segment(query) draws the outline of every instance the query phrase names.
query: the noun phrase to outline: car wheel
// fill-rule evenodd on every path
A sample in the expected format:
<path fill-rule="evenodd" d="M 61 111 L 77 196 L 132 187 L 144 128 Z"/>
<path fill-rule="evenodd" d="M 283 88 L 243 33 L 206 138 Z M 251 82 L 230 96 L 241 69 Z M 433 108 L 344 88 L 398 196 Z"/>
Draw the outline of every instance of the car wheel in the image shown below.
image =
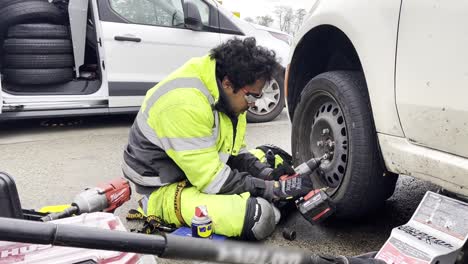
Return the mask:
<path fill-rule="evenodd" d="M 268 87 L 264 88 L 262 97 L 256 101 L 255 106 L 249 108 L 247 112 L 247 121 L 251 123 L 255 123 L 266 122 L 270 121 L 277 117 L 283 110 L 285 101 L 284 96 L 284 70 L 277 70 L 274 75 L 274 78 L 268 83 Z"/>
<path fill-rule="evenodd" d="M 313 157 L 319 157 L 329 153 L 330 159 L 323 162 L 318 170 L 313 174 L 314 182 L 317 188 L 326 187 L 328 194 L 337 206 L 336 216 L 342 218 L 354 218 L 362 215 L 379 207 L 394 190 L 397 177 L 393 174 L 384 173 L 385 171 L 381 161 L 369 98 L 365 81 L 361 72 L 337 71 L 318 75 L 309 82 L 302 92 L 299 104 L 295 110 L 292 135 L 292 147 L 295 164 L 299 164 Z"/>

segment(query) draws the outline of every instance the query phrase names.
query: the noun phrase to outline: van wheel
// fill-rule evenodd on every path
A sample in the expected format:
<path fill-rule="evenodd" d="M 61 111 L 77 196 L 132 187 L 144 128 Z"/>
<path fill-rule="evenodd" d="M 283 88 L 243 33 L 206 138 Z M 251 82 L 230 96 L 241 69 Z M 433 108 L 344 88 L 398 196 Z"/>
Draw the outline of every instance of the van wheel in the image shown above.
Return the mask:
<path fill-rule="evenodd" d="M 24 54 L 5 54 L 4 61 L 6 68 L 25 69 L 37 69 L 60 68 L 66 68 L 74 66 L 74 60 L 72 54 L 50 54 L 46 55 Z"/>
<path fill-rule="evenodd" d="M 7 38 L 27 39 L 70 39 L 70 35 L 69 31 L 68 26 L 62 25 L 47 24 L 43 23 L 37 24 L 20 24 L 13 26 L 8 29 L 8 33 Z"/>
<path fill-rule="evenodd" d="M 73 49 L 71 40 L 61 39 L 19 39 L 13 38 L 11 39 L 6 39 L 4 42 L 4 52 L 11 54 L 73 54 Z"/>
<path fill-rule="evenodd" d="M 256 101 L 255 106 L 249 108 L 247 112 L 247 121 L 251 123 L 255 123 L 266 122 L 270 121 L 276 118 L 282 111 L 284 107 L 285 102 L 284 89 L 284 70 L 278 69 L 275 73 L 273 79 L 269 83 L 268 87 L 264 88 L 263 92 L 263 96 Z"/>
<path fill-rule="evenodd" d="M 10 26 L 22 23 L 33 22 L 49 22 L 57 24 L 63 24 L 65 21 L 65 17 L 63 13 L 57 8 L 52 4 L 51 4 L 46 1 L 36 1 L 24 1 L 12 4 L 0 9 L 0 36 L 3 36 L 6 31 Z"/>
<path fill-rule="evenodd" d="M 292 149 L 296 165 L 313 157 L 320 157 L 327 153 L 332 157 L 324 162 L 313 176 L 317 188 L 328 187 L 327 192 L 337 206 L 336 217 L 347 218 L 352 218 L 360 216 L 379 207 L 393 192 L 397 178 L 395 174 L 384 174 L 384 167 L 382 166 L 368 93 L 364 77 L 361 72 L 341 71 L 335 71 L 318 75 L 309 82 L 302 92 L 300 101 L 295 111 L 292 130 Z"/>
<path fill-rule="evenodd" d="M 52 84 L 63 83 L 68 82 L 73 80 L 73 68 L 63 68 L 61 69 L 4 69 L 4 78 L 6 82 L 14 84 L 25 85 L 37 85 Z"/>

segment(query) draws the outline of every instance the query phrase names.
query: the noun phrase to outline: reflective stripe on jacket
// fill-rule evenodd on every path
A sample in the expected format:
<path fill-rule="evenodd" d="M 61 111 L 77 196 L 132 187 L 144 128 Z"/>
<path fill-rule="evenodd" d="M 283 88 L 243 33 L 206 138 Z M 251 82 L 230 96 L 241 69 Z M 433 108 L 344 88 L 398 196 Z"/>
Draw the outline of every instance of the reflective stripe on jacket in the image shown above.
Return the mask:
<path fill-rule="evenodd" d="M 245 148 L 244 138 L 246 127 L 246 117 L 245 113 L 238 116 L 237 127 L 233 128 L 233 122 L 225 113 L 214 110 L 214 106 L 219 98 L 219 91 L 215 75 L 216 63 L 208 56 L 198 58 L 194 58 L 172 74 L 165 80 L 149 90 L 130 132 L 129 141 L 124 154 L 123 171 L 125 176 L 137 184 L 148 187 L 157 187 L 180 181 L 187 178 L 193 186 L 205 193 L 242 193 L 246 191 L 253 191 L 264 183 L 245 172 L 238 172 L 227 164 L 231 155 L 236 156 L 240 154 L 249 155 Z M 249 170 L 261 175 L 265 167 L 256 167 Z"/>

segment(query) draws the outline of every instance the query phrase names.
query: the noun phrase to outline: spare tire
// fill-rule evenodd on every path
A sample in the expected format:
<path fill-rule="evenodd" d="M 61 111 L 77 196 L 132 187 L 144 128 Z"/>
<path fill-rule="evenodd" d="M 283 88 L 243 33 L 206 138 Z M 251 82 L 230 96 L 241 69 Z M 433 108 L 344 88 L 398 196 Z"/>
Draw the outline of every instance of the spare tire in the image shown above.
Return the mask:
<path fill-rule="evenodd" d="M 8 33 L 7 37 L 10 38 L 33 39 L 70 39 L 70 34 L 68 26 L 62 25 L 47 24 L 43 23 L 37 24 L 20 24 L 13 26 L 8 29 Z"/>
<path fill-rule="evenodd" d="M 0 9 L 4 8 L 12 4 L 23 2 L 25 2 L 25 0 L 1 0 L 0 3 Z M 48 1 L 46 0 L 34 0 L 37 1 Z"/>
<path fill-rule="evenodd" d="M 73 49 L 71 40 L 61 39 L 6 39 L 4 43 L 4 52 L 8 54 L 65 54 L 72 53 Z"/>
<path fill-rule="evenodd" d="M 4 68 L 25 69 L 43 69 L 64 68 L 73 67 L 74 65 L 73 54 L 59 54 L 41 55 L 19 54 L 5 54 L 4 61 Z"/>
<path fill-rule="evenodd" d="M 37 85 L 52 84 L 63 83 L 68 82 L 73 80 L 73 68 L 63 68 L 61 69 L 4 69 L 4 80 L 9 83 L 23 85 Z"/>
<path fill-rule="evenodd" d="M 63 24 L 65 21 L 65 17 L 63 13 L 57 8 L 52 4 L 45 1 L 25 1 L 13 4 L 0 9 L 0 36 L 3 36 L 6 31 L 10 26 L 22 23 L 33 22 L 49 22 L 59 24 Z"/>

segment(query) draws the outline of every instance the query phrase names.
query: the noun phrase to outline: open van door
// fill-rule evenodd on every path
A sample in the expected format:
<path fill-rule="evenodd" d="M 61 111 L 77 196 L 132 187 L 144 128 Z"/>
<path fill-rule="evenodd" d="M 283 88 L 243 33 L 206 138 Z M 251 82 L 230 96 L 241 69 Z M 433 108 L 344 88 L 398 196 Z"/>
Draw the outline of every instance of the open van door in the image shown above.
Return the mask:
<path fill-rule="evenodd" d="M 147 91 L 191 58 L 208 54 L 209 50 L 220 43 L 217 8 L 208 2 L 200 0 L 190 0 L 190 5 L 187 1 L 171 0 L 125 1 L 113 0 L 99 1 L 100 18 L 102 27 L 103 44 L 105 52 L 105 61 L 109 90 L 109 107 L 139 107 Z M 187 16 L 197 19 L 187 20 Z"/>

